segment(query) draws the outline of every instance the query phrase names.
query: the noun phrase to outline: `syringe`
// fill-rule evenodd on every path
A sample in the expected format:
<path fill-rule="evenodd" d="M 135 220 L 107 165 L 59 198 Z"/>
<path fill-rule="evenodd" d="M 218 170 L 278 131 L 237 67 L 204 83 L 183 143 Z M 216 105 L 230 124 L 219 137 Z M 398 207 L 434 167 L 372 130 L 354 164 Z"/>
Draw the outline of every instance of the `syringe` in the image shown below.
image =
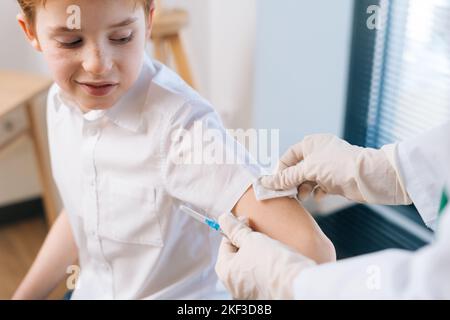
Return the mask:
<path fill-rule="evenodd" d="M 210 228 L 219 232 L 224 236 L 228 238 L 223 232 L 220 227 L 219 223 L 214 220 L 186 206 L 182 205 L 181 204 L 180 209 L 182 211 L 198 221 L 206 225 Z"/>

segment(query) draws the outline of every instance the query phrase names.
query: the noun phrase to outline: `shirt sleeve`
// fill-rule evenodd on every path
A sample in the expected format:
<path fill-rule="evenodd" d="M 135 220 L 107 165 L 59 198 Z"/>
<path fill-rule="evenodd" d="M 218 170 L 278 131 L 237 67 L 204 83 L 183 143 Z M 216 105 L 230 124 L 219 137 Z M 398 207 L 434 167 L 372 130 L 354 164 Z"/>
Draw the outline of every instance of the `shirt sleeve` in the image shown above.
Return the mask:
<path fill-rule="evenodd" d="M 446 180 L 449 174 L 450 152 L 450 146 L 449 142 L 450 132 L 450 122 L 443 125 L 421 135 L 413 139 L 400 143 L 398 147 L 398 158 L 401 175 L 408 193 L 422 217 L 425 223 L 431 228 L 435 228 L 439 207 L 441 197 Z"/>
<path fill-rule="evenodd" d="M 261 169 L 254 159 L 249 155 L 245 148 L 229 135 L 224 128 L 217 113 L 207 104 L 202 101 L 191 101 L 186 103 L 173 114 L 168 121 L 161 145 L 163 162 L 162 173 L 164 184 L 167 192 L 173 197 L 202 211 L 215 218 L 224 213 L 230 212 L 240 198 L 250 186 L 261 174 Z"/>

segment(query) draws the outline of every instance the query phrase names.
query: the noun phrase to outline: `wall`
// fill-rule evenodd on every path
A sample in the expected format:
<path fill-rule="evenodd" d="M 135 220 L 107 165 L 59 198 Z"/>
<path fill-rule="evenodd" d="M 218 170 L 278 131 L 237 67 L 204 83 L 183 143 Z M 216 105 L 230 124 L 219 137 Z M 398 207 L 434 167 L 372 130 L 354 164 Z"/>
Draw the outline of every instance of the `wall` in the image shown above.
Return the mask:
<path fill-rule="evenodd" d="M 190 24 L 183 32 L 187 53 L 192 65 L 197 84 L 198 90 L 213 103 L 214 107 L 218 110 L 226 126 L 236 128 L 248 128 L 251 124 L 251 112 L 253 83 L 254 49 L 256 33 L 256 8 L 258 0 L 188 0 L 166 0 L 162 2 L 166 8 L 177 7 L 186 9 L 190 14 Z"/>
<path fill-rule="evenodd" d="M 260 128 L 279 128 L 281 138 L 280 147 L 282 152 L 309 133 L 326 132 L 340 135 L 343 131 L 347 84 L 347 72 L 349 62 L 353 0 L 286 0 L 280 1 L 258 0 L 258 24 L 255 87 L 254 94 L 254 124 Z"/>

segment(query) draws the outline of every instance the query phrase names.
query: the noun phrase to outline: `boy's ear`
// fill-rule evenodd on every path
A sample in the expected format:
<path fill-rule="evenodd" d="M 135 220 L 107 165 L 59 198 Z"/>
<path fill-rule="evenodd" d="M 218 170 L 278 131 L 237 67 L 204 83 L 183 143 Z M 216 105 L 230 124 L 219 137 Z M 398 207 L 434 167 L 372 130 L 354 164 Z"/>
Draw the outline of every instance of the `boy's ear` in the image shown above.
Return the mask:
<path fill-rule="evenodd" d="M 155 10 L 155 8 L 154 1 L 151 6 L 149 14 L 147 20 L 148 18 L 147 25 L 147 40 L 150 40 L 151 36 L 152 29 L 154 16 Z"/>
<path fill-rule="evenodd" d="M 32 46 L 38 51 L 42 52 L 42 50 L 36 35 L 34 28 L 29 25 L 25 17 L 22 13 L 19 13 L 16 17 L 16 18 L 18 22 Z"/>

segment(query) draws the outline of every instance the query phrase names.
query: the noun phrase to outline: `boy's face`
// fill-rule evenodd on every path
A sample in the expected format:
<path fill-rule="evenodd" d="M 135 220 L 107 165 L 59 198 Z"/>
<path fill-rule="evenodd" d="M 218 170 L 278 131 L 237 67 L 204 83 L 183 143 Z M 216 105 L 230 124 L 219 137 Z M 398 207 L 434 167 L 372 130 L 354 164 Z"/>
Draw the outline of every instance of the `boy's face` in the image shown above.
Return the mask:
<path fill-rule="evenodd" d="M 84 111 L 110 108 L 132 86 L 139 76 L 142 67 L 146 42 L 151 32 L 152 13 L 147 19 L 143 7 L 133 0 L 48 0 L 45 5 L 37 7 L 35 29 L 25 26 L 24 19 L 19 16 L 19 21 L 24 28 L 30 41 L 37 50 L 42 51 L 52 73 L 55 81 L 67 95 L 76 101 Z M 74 4 L 80 8 L 80 16 L 76 17 L 76 12 L 67 9 Z M 78 17 L 81 29 L 76 27 Z"/>

